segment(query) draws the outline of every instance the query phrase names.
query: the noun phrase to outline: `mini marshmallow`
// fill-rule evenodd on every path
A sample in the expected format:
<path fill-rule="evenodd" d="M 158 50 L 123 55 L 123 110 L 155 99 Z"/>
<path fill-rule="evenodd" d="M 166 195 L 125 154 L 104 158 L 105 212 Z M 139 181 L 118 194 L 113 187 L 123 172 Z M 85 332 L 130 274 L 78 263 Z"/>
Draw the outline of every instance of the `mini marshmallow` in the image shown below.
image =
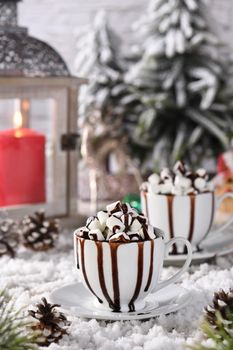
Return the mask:
<path fill-rule="evenodd" d="M 203 168 L 201 168 L 197 170 L 196 173 L 197 176 L 202 178 L 207 179 L 208 177 L 208 175 L 205 169 Z"/>
<path fill-rule="evenodd" d="M 187 170 L 185 164 L 181 161 L 177 161 L 174 166 L 173 169 L 173 170 L 175 174 L 179 174 L 183 175 L 185 174 Z"/>
<path fill-rule="evenodd" d="M 138 217 L 138 211 L 136 209 L 132 208 L 132 210 L 129 214 L 133 216 L 131 217 Z"/>
<path fill-rule="evenodd" d="M 153 192 L 151 193 L 158 194 L 160 191 L 160 186 L 162 185 L 151 183 L 149 183 L 148 186 L 148 192 Z"/>
<path fill-rule="evenodd" d="M 111 236 L 112 234 L 113 236 L 113 233 L 110 229 L 106 227 L 103 233 L 104 236 L 107 241 L 108 241 Z"/>
<path fill-rule="evenodd" d="M 181 188 L 188 189 L 192 187 L 192 182 L 189 178 L 183 177 L 185 176 L 176 175 L 174 183 L 174 185 Z"/>
<path fill-rule="evenodd" d="M 122 221 L 118 218 L 115 216 L 113 215 L 109 217 L 106 222 L 106 226 L 114 233 L 116 233 L 124 231 L 125 227 L 125 226 Z"/>
<path fill-rule="evenodd" d="M 148 178 L 148 182 L 151 184 L 155 184 L 155 185 L 159 184 L 160 180 L 160 176 L 158 174 L 155 173 L 151 174 Z"/>
<path fill-rule="evenodd" d="M 172 180 L 172 174 L 169 168 L 164 168 L 161 172 L 160 174 L 161 180 L 166 181 L 167 181 L 171 182 Z"/>
<path fill-rule="evenodd" d="M 194 182 L 194 185 L 197 190 L 202 191 L 204 190 L 206 186 L 206 182 L 205 179 L 204 179 L 200 177 L 198 178 L 196 178 Z"/>
<path fill-rule="evenodd" d="M 109 241 L 114 241 L 125 242 L 130 241 L 130 239 L 128 235 L 129 234 L 127 234 L 123 232 L 118 232 L 120 233 L 116 233 L 110 237 Z"/>
<path fill-rule="evenodd" d="M 126 228 L 130 226 L 131 225 L 133 220 L 133 216 L 132 213 L 127 213 L 129 214 L 123 214 L 120 218 L 123 223 L 124 224 Z"/>
<path fill-rule="evenodd" d="M 90 217 L 87 219 L 86 226 L 89 230 L 96 229 L 101 229 L 101 225 L 97 217 L 93 216 L 91 217 Z"/>
<path fill-rule="evenodd" d="M 147 226 L 142 226 L 140 230 L 138 232 L 142 240 L 146 239 L 145 238 L 145 236 L 144 232 L 146 231 L 147 234 L 149 225 Z"/>
<path fill-rule="evenodd" d="M 104 230 L 106 226 L 106 222 L 109 216 L 108 212 L 104 211 L 100 211 L 97 213 L 97 217 L 100 223 L 101 228 L 102 232 Z"/>
<path fill-rule="evenodd" d="M 117 211 L 119 212 L 114 212 L 114 214 L 111 214 L 118 218 L 120 218 L 123 214 L 123 212 L 121 211 Z"/>
<path fill-rule="evenodd" d="M 163 194 L 167 194 L 171 193 L 173 186 L 173 184 L 169 182 L 170 183 L 165 183 L 160 185 L 160 193 Z"/>
<path fill-rule="evenodd" d="M 137 232 L 129 232 L 127 233 L 130 239 L 130 241 L 139 241 L 141 238 L 140 234 Z"/>
<path fill-rule="evenodd" d="M 89 231 L 85 228 L 87 227 L 82 227 L 84 228 L 80 228 L 77 233 L 79 234 L 77 235 L 84 238 L 88 237 L 88 235 Z"/>
<path fill-rule="evenodd" d="M 105 239 L 100 229 L 93 229 L 89 231 L 89 238 L 93 240 L 103 241 Z"/>
<path fill-rule="evenodd" d="M 180 187 L 173 187 L 171 194 L 181 196 L 179 195 L 184 195 L 184 190 Z"/>
<path fill-rule="evenodd" d="M 115 209 L 115 208 L 121 204 L 120 201 L 116 201 L 116 202 L 110 204 L 106 206 L 107 211 L 110 212 Z"/>
<path fill-rule="evenodd" d="M 141 229 L 142 225 L 138 219 L 136 218 L 135 218 L 130 226 L 130 231 L 137 232 Z"/>

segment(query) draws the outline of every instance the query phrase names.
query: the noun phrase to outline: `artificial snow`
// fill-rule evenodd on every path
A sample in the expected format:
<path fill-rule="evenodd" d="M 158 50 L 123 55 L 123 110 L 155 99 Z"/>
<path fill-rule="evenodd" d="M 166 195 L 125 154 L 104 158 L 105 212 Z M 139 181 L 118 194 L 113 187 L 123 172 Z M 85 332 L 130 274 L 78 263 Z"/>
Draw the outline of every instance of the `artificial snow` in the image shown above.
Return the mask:
<path fill-rule="evenodd" d="M 62 310 L 72 323 L 69 329 L 70 334 L 62 339 L 59 344 L 51 344 L 49 350 L 78 350 L 85 349 L 112 350 L 116 349 L 123 350 L 184 350 L 186 345 L 201 339 L 201 333 L 198 327 L 205 306 L 211 301 L 214 292 L 222 288 L 226 290 L 233 286 L 233 255 L 223 258 L 217 260 L 217 265 L 205 263 L 199 266 L 192 266 L 189 272 L 184 273 L 181 285 L 190 291 L 192 298 L 189 306 L 167 316 L 163 315 L 157 318 L 144 321 L 132 321 L 110 322 L 82 319 L 70 315 L 66 309 Z M 43 297 L 49 298 L 50 292 L 59 287 L 78 281 L 78 274 L 74 264 L 72 241 L 72 233 L 63 233 L 56 248 L 48 252 L 38 253 L 21 248 L 15 260 L 4 256 L 0 260 L 1 277 L 0 282 L 0 288 L 7 286 L 11 293 L 16 299 L 16 306 L 29 309 Z M 163 269 L 163 278 L 170 276 L 178 269 L 173 267 Z"/>

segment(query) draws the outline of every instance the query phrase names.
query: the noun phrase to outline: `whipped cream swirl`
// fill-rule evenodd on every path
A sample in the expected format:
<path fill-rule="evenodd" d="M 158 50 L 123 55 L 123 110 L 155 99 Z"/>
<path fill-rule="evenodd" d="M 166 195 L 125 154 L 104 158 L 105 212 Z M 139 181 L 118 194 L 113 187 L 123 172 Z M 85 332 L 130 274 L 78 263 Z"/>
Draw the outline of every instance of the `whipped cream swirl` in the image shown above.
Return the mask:
<path fill-rule="evenodd" d="M 135 241 L 141 241 L 154 239 L 158 237 L 162 237 L 162 232 L 148 224 L 148 219 L 144 215 L 138 212 L 128 204 L 118 201 L 111 204 L 107 205 L 106 210 L 99 211 L 96 215 L 88 218 L 86 222 L 86 226 L 81 228 L 77 231 L 77 235 L 86 239 L 100 241 L 121 242 L 125 243 Z"/>
<path fill-rule="evenodd" d="M 157 194 L 185 195 L 198 194 L 200 193 L 212 191 L 211 185 L 208 181 L 208 175 L 205 169 L 201 168 L 193 172 L 189 171 L 188 167 L 181 161 L 177 161 L 173 168 L 174 169 L 165 168 L 161 170 L 160 174 L 155 173 L 149 176 L 148 180 L 141 185 L 141 191 L 151 192 Z"/>

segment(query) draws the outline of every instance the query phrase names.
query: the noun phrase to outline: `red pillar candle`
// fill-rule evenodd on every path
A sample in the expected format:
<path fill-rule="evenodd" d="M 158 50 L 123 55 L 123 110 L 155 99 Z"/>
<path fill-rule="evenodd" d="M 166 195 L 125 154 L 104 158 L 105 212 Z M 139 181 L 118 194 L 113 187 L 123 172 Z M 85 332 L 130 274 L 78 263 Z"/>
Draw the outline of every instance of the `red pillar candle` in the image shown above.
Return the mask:
<path fill-rule="evenodd" d="M 40 203 L 45 202 L 45 136 L 30 129 L 23 128 L 19 128 L 0 132 L 0 207 L 21 204 Z"/>

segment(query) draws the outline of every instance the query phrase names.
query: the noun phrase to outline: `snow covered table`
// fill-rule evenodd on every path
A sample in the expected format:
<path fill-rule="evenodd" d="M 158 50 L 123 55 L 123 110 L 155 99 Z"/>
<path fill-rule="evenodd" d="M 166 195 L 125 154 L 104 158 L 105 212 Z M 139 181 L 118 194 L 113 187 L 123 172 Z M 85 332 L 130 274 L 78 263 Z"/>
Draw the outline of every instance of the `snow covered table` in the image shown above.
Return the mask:
<path fill-rule="evenodd" d="M 214 292 L 221 288 L 226 289 L 233 286 L 233 255 L 223 258 L 219 258 L 216 264 L 209 265 L 206 263 L 199 266 L 192 266 L 189 273 L 184 274 L 181 285 L 189 290 L 192 297 L 190 305 L 173 314 L 146 321 L 134 321 L 110 322 L 91 320 L 85 320 L 78 318 L 70 317 L 66 310 L 63 310 L 72 322 L 69 336 L 65 336 L 59 343 L 50 345 L 49 350 L 73 350 L 90 349 L 111 350 L 115 349 L 126 350 L 137 350 L 141 349 L 152 350 L 185 350 L 185 344 L 191 344 L 202 336 L 198 328 L 203 309 L 211 300 Z M 74 266 L 71 234 L 63 234 L 56 249 L 46 253 L 35 253 L 22 248 L 15 259 L 4 257 L 0 259 L 0 268 L 1 272 L 0 287 L 8 285 L 17 300 L 17 305 L 28 307 L 39 301 L 42 296 L 48 297 L 51 291 L 64 285 L 72 283 L 78 280 L 77 272 Z M 174 273 L 177 268 L 169 267 L 164 269 L 163 274 L 164 278 Z"/>

